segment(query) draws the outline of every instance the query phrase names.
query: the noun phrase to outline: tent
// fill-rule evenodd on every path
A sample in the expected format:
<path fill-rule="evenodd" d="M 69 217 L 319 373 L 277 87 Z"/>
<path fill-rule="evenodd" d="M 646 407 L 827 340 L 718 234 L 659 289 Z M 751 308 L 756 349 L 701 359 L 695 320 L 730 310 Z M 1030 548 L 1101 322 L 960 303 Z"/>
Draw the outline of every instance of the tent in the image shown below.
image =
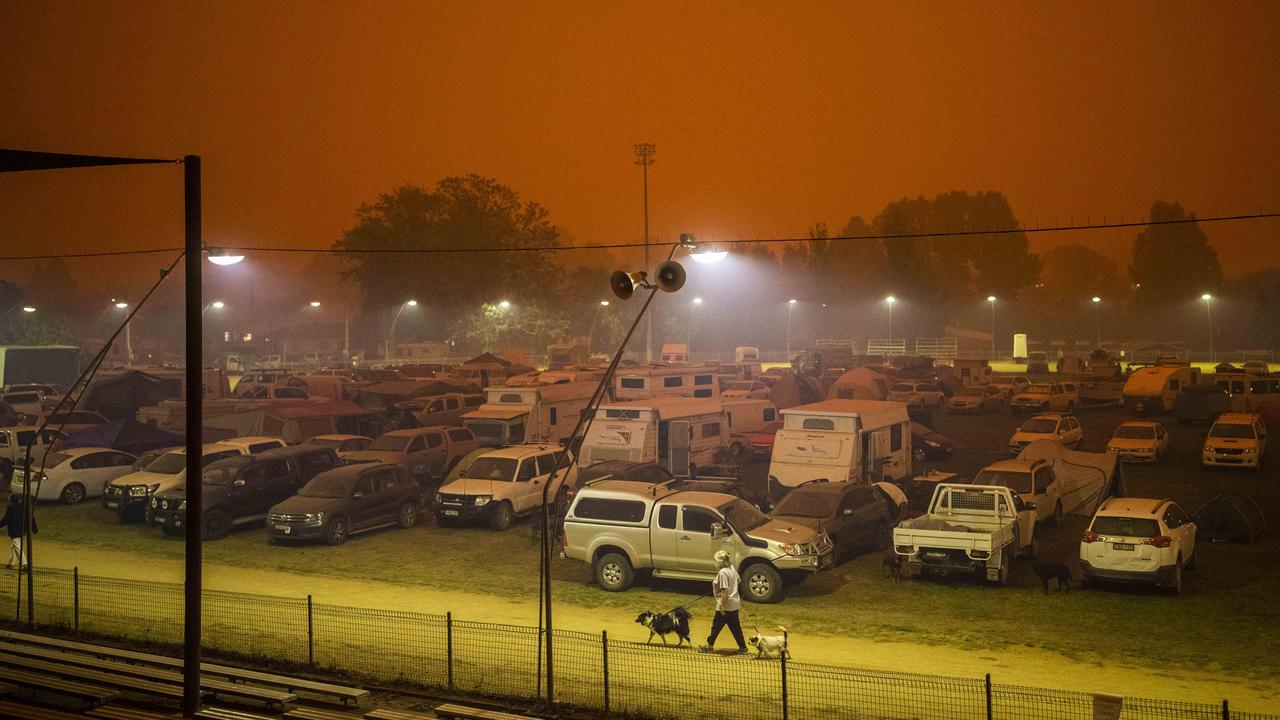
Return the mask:
<path fill-rule="evenodd" d="M 459 382 L 447 382 L 440 380 L 430 379 L 428 380 L 395 380 L 376 383 L 359 389 L 359 402 L 363 407 L 378 410 L 386 408 L 407 400 L 424 397 L 452 393 L 477 393 L 480 389 L 471 383 Z"/>
<path fill-rule="evenodd" d="M 322 402 L 304 400 L 279 402 L 239 412 L 204 418 L 205 438 L 210 441 L 241 436 L 265 436 L 282 438 L 288 443 L 299 443 L 317 435 L 338 433 L 349 434 L 368 434 L 376 416 L 370 411 L 348 401 L 336 401 Z"/>
<path fill-rule="evenodd" d="M 1206 539 L 1216 542 L 1248 542 L 1266 533 L 1266 521 L 1259 507 L 1252 499 L 1242 495 L 1224 494 L 1216 497 L 1199 509 L 1195 514 L 1198 539 Z"/>
<path fill-rule="evenodd" d="M 770 401 L 780 410 L 798 405 L 809 404 L 825 399 L 826 395 L 825 389 L 821 381 L 816 378 L 788 373 L 779 378 L 773 385 L 770 395 Z"/>
<path fill-rule="evenodd" d="M 71 435 L 64 440 L 64 446 L 68 448 L 91 447 L 107 447 L 138 455 L 151 450 L 184 445 L 185 437 L 133 419 L 119 419 L 104 424 L 93 426 Z"/>
<path fill-rule="evenodd" d="M 1064 513 L 1082 515 L 1090 518 L 1105 499 L 1115 496 L 1123 497 L 1125 493 L 1122 471 L 1117 454 L 1087 452 L 1069 449 L 1052 440 L 1045 439 L 1032 442 L 1019 453 L 1018 459 L 1030 462 L 1046 459 L 1051 465 L 1060 485 L 1059 494 L 1062 500 Z"/>
<path fill-rule="evenodd" d="M 133 418 L 139 408 L 158 404 L 161 400 L 182 397 L 182 385 L 179 379 L 162 378 L 140 371 L 127 371 L 116 376 L 93 383 L 85 392 L 81 402 L 82 409 L 98 412 L 110 419 Z"/>
<path fill-rule="evenodd" d="M 860 367 L 840 375 L 832 384 L 827 393 L 827 399 L 886 400 L 888 396 L 889 379 L 886 375 L 866 367 Z"/>

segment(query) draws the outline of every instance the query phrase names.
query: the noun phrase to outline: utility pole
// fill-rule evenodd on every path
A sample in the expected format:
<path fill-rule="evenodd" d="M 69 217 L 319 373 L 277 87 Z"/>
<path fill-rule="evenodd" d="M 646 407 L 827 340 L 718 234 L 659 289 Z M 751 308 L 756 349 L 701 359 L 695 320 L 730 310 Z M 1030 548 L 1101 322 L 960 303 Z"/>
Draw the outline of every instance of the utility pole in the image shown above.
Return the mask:
<path fill-rule="evenodd" d="M 643 266 L 646 273 L 650 271 L 649 243 L 650 245 L 647 181 L 647 168 L 655 162 L 656 145 L 650 143 L 634 144 L 634 150 L 636 157 L 635 164 L 642 167 L 643 187 L 644 235 L 644 262 Z M 645 363 L 652 363 L 652 314 L 646 318 Z"/>

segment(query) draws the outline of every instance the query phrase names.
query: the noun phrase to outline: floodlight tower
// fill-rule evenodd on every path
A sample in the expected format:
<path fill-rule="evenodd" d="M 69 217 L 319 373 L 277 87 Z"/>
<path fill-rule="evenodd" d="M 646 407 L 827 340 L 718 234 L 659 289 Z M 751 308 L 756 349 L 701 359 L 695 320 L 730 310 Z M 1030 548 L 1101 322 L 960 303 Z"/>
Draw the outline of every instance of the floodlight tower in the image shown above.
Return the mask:
<path fill-rule="evenodd" d="M 650 244 L 647 181 L 647 168 L 655 162 L 656 145 L 650 143 L 634 144 L 635 164 L 642 167 L 643 189 L 644 233 L 644 250 L 643 267 L 647 273 L 650 267 L 649 248 Z M 650 314 L 646 319 L 645 362 L 652 363 L 652 318 Z"/>

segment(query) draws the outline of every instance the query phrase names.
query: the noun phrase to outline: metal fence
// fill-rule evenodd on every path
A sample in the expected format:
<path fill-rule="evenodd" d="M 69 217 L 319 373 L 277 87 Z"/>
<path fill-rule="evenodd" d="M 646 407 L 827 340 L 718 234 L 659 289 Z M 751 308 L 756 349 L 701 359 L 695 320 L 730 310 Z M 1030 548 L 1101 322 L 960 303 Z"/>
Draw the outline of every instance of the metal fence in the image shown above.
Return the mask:
<path fill-rule="evenodd" d="M 991 677 L 967 678 L 899 673 L 771 659 L 763 660 L 700 654 L 689 649 L 610 640 L 606 634 L 554 631 L 554 690 L 559 703 L 592 710 L 658 718 L 696 716 L 710 720 L 1217 720 L 1280 720 L 1280 716 L 1236 711 L 1228 705 L 1185 703 L 1025 687 L 992 682 Z M 545 679 L 539 660 L 543 636 L 537 628 L 466 621 L 445 615 L 347 607 L 314 603 L 311 598 L 292 598 L 207 590 L 204 594 L 203 641 L 208 648 L 230 654 L 328 670 L 381 683 L 401 683 L 531 702 L 545 693 Z M 87 576 L 71 570 L 36 570 L 34 622 L 154 646 L 179 646 L 182 640 L 182 585 Z M 13 610 L 7 617 L 26 622 L 25 591 L 14 571 L 0 573 L 0 607 Z"/>

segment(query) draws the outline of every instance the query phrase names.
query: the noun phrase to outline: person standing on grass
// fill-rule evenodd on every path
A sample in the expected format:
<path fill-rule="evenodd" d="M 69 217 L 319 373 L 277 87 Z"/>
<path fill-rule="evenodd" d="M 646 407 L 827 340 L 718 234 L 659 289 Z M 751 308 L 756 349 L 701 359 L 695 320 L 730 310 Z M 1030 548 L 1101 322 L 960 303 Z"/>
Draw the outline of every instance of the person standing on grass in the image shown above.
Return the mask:
<path fill-rule="evenodd" d="M 712 593 L 716 600 L 716 610 L 710 634 L 705 645 L 700 646 L 699 650 L 706 653 L 713 652 L 715 640 L 722 629 L 727 625 L 738 646 L 737 654 L 744 654 L 748 651 L 739 620 L 740 601 L 739 588 L 740 576 L 733 566 L 728 552 L 722 550 L 715 553 L 713 557 L 718 570 L 716 577 L 712 582 Z"/>
<path fill-rule="evenodd" d="M 11 556 L 6 567 L 22 569 L 26 563 L 25 540 L 24 536 L 27 513 L 27 507 L 23 500 L 22 495 L 17 493 L 10 493 L 8 506 L 3 516 L 0 520 L 0 526 L 7 527 L 11 545 Z M 33 535 L 37 532 L 35 519 L 33 514 L 31 520 L 31 529 Z"/>

